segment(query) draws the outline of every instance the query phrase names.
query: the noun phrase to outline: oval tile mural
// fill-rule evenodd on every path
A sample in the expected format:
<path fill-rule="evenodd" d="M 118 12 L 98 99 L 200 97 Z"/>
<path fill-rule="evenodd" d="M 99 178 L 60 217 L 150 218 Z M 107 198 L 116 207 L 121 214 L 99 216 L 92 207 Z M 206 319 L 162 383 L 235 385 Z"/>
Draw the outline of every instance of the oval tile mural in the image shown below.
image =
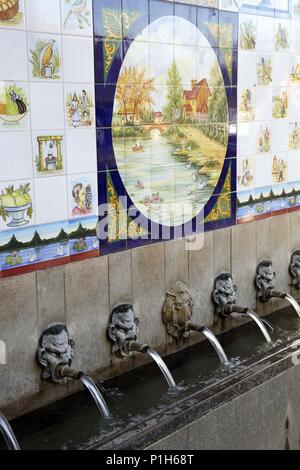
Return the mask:
<path fill-rule="evenodd" d="M 226 155 L 228 136 L 228 107 L 225 88 L 216 53 L 202 33 L 190 22 L 182 18 L 165 16 L 152 23 L 134 40 L 127 53 L 121 68 L 116 89 L 113 119 L 113 145 L 118 168 L 125 187 L 132 201 L 143 214 L 153 221 L 168 226 L 177 226 L 190 220 L 201 211 L 212 195 L 220 177 Z M 169 34 L 174 34 L 174 43 L 170 44 Z M 155 42 L 156 38 L 160 38 L 160 43 Z"/>

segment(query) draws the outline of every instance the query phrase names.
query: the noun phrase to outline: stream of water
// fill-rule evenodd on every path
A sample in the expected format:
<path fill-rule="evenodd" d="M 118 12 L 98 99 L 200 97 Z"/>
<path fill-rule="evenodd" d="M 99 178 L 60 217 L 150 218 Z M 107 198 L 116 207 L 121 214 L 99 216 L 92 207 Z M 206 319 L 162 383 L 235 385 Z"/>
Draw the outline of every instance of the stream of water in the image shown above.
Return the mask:
<path fill-rule="evenodd" d="M 200 175 L 197 166 L 181 159 L 173 154 L 175 146 L 169 143 L 167 138 L 160 135 L 159 131 L 152 131 L 151 138 L 142 141 L 144 152 L 133 152 L 132 147 L 137 143 L 135 139 L 120 139 L 114 139 L 114 148 L 119 171 L 122 179 L 129 195 L 139 210 L 152 220 L 167 226 L 179 225 L 186 222 L 199 213 L 212 194 L 213 189 L 209 184 L 210 179 L 209 175 Z"/>

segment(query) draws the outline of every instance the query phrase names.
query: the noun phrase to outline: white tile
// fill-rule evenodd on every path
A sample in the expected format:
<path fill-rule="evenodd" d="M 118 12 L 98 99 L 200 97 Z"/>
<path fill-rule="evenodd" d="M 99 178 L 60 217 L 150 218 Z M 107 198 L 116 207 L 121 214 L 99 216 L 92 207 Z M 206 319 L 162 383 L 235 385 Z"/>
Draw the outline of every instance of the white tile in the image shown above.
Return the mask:
<path fill-rule="evenodd" d="M 96 172 L 97 170 L 96 138 L 96 134 L 95 129 L 77 129 L 75 130 L 67 130 L 66 133 L 67 150 L 68 168 L 68 173 L 72 174 L 88 172 Z"/>
<path fill-rule="evenodd" d="M 35 204 L 33 186 L 33 179 L 20 180 L 12 180 L 0 183 L 0 205 L 4 207 L 5 214 L 0 214 L 0 231 L 14 230 L 17 231 L 25 227 L 31 226 L 35 224 Z"/>
<path fill-rule="evenodd" d="M 20 81 L 28 81 L 27 56 L 26 37 L 26 33 L 22 31 L 17 31 L 5 29 L 0 29 L 0 80 L 5 80 L 9 81 L 13 80 Z"/>
<path fill-rule="evenodd" d="M 291 54 L 275 53 L 273 57 L 273 86 L 286 86 L 289 84 L 292 65 L 292 60 L 293 58 Z"/>
<path fill-rule="evenodd" d="M 286 119 L 280 120 L 282 119 L 278 120 L 274 119 L 272 123 L 272 148 L 273 152 L 278 152 L 287 151 L 288 149 L 288 122 Z"/>
<path fill-rule="evenodd" d="M 62 27 L 63 34 L 68 34 L 88 36 L 93 36 L 93 10 L 92 0 L 80 0 L 76 2 L 71 2 L 68 0 L 61 0 Z"/>
<path fill-rule="evenodd" d="M 14 132 L 29 129 L 30 123 L 30 111 L 31 111 L 29 95 L 28 83 L 20 82 L 0 82 L 0 131 L 10 131 Z"/>
<path fill-rule="evenodd" d="M 240 156 L 253 155 L 255 152 L 255 137 L 256 139 L 255 130 L 255 122 L 240 122 L 238 125 L 237 154 Z"/>
<path fill-rule="evenodd" d="M 26 18 L 27 30 L 37 32 L 56 33 L 60 33 L 61 31 L 60 4 L 59 0 L 26 0 Z"/>
<path fill-rule="evenodd" d="M 64 81 L 72 83 L 77 82 L 90 83 L 94 83 L 94 63 L 93 42 L 92 38 L 77 37 L 69 36 L 63 36 L 63 69 Z"/>
<path fill-rule="evenodd" d="M 57 84 L 51 83 L 40 83 L 36 82 L 34 83 L 30 83 L 31 109 L 31 121 L 33 130 L 39 130 L 60 129 L 64 128 L 63 90 L 63 85 L 58 83 Z"/>
<path fill-rule="evenodd" d="M 255 86 L 256 82 L 256 52 L 250 51 L 240 51 L 238 61 L 238 86 L 244 86 L 248 87 Z"/>
<path fill-rule="evenodd" d="M 31 141 L 31 133 L 27 131 L 15 133 L 11 132 L 2 132 L 0 139 L 0 180 L 4 181 L 16 179 L 27 179 L 33 177 L 33 172 L 31 154 L 32 154 Z"/>
<path fill-rule="evenodd" d="M 66 147 L 64 130 L 51 130 L 53 131 L 32 132 L 32 146 L 33 152 L 32 156 L 34 172 L 35 176 L 42 177 L 51 177 L 65 174 L 67 169 Z"/>
<path fill-rule="evenodd" d="M 36 209 L 36 224 L 42 224 L 57 221 L 62 221 L 68 219 L 67 200 L 67 182 L 65 176 L 58 176 L 60 177 L 46 178 L 36 178 L 34 181 Z"/>
<path fill-rule="evenodd" d="M 64 86 L 65 109 L 66 127 L 79 129 L 94 127 L 95 123 L 95 105 L 94 86 L 89 84 L 68 84 Z"/>
<path fill-rule="evenodd" d="M 257 50 L 262 51 L 272 51 L 274 47 L 274 19 L 271 17 L 261 16 L 257 16 Z"/>
<path fill-rule="evenodd" d="M 292 151 L 294 152 L 289 152 L 288 157 L 288 181 L 292 182 L 293 181 L 299 181 L 300 179 L 300 152 L 298 151 Z"/>
<path fill-rule="evenodd" d="M 258 86 L 256 88 L 256 120 L 263 120 L 263 121 L 272 119 L 272 88 L 270 87 Z"/>
<path fill-rule="evenodd" d="M 296 86 L 294 87 L 290 87 L 289 92 L 289 118 L 293 120 L 299 120 L 300 118 L 300 86 Z"/>
<path fill-rule="evenodd" d="M 292 24 L 291 47 L 292 52 L 299 53 L 300 53 L 300 30 L 299 23 L 294 21 L 292 21 L 291 24 Z"/>
<path fill-rule="evenodd" d="M 269 154 L 267 155 L 259 155 L 255 157 L 255 187 L 257 188 L 261 188 L 270 185 L 272 181 L 272 162 L 271 155 Z"/>
<path fill-rule="evenodd" d="M 2 28 L 15 29 L 24 29 L 25 27 L 25 19 L 24 0 L 19 0 L 18 5 L 19 5 L 18 10 L 15 15 L 8 19 L 0 19 L 0 27 Z"/>
<path fill-rule="evenodd" d="M 29 73 L 29 80 L 47 81 L 51 82 L 54 81 L 58 81 L 62 79 L 62 57 L 61 36 L 55 35 L 48 35 L 37 33 L 28 33 L 27 40 L 28 38 L 28 51 Z"/>
<path fill-rule="evenodd" d="M 68 178 L 68 189 L 69 211 L 69 218 L 72 219 L 86 217 L 93 215 L 97 215 L 98 211 L 97 177 L 97 173 L 89 173 L 91 174 L 71 175 Z"/>

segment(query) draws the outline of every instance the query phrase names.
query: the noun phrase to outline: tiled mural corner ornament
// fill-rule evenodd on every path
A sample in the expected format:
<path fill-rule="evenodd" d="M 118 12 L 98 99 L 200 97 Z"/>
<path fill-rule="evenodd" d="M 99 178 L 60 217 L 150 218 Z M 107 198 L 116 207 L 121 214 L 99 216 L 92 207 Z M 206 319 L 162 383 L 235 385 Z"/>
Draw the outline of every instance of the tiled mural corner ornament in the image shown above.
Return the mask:
<path fill-rule="evenodd" d="M 114 8 L 114 3 L 94 0 L 94 8 L 102 11 L 98 18 L 101 35 L 96 43 L 95 54 L 99 170 L 106 170 L 106 176 L 102 175 L 101 184 L 107 189 L 100 192 L 100 204 L 110 203 L 117 210 L 111 222 L 115 236 L 110 236 L 101 248 L 105 251 L 119 249 L 121 243 L 133 246 L 141 242 L 141 237 L 136 241 L 136 235 L 142 232 L 145 239 L 161 238 L 167 227 L 169 239 L 196 232 L 204 218 L 207 229 L 235 223 L 235 200 L 236 114 L 236 72 L 237 56 L 236 45 L 237 15 L 233 13 L 220 18 L 217 10 L 182 5 L 180 9 L 166 2 L 150 2 L 150 20 L 144 2 L 135 4 L 132 10 Z M 116 220 L 127 211 L 128 221 L 123 216 L 123 229 L 117 222 L 118 230 L 114 230 Z M 129 234 L 127 224 L 132 224 Z M 135 221 L 136 230 L 131 230 Z M 192 11 L 192 22 L 188 19 Z"/>

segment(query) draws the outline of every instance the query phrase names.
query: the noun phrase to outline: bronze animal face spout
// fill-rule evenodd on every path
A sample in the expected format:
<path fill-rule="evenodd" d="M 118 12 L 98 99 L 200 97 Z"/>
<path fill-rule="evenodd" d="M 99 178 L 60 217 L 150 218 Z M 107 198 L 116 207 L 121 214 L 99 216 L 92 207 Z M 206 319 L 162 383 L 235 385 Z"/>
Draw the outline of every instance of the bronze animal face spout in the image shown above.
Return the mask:
<path fill-rule="evenodd" d="M 229 273 L 222 273 L 215 279 L 213 292 L 212 293 L 212 301 L 215 307 L 215 314 L 225 317 L 229 315 L 230 311 L 230 307 L 236 303 L 236 297 L 237 287 L 234 283 L 232 275 Z"/>
<path fill-rule="evenodd" d="M 45 380 L 49 380 L 53 382 L 60 383 L 64 382 L 64 378 L 58 374 L 59 368 L 66 366 L 70 367 L 71 366 L 74 353 L 74 341 L 70 336 L 68 330 L 65 325 L 57 323 L 59 324 L 51 324 L 41 335 L 37 352 L 37 361 L 43 370 L 42 377 Z"/>
<path fill-rule="evenodd" d="M 296 250 L 292 255 L 289 267 L 289 271 L 291 278 L 292 282 L 292 286 L 299 290 L 300 288 L 300 250 Z"/>
<path fill-rule="evenodd" d="M 121 356 L 127 356 L 131 354 L 131 353 L 126 346 L 127 343 L 136 341 L 138 334 L 138 330 L 139 320 L 135 315 L 133 306 L 130 304 L 123 304 L 116 307 L 112 312 L 110 322 L 107 329 L 107 333 L 109 338 L 113 343 L 112 352 Z"/>
<path fill-rule="evenodd" d="M 188 330 L 187 325 L 190 321 L 192 317 L 193 302 L 189 291 L 187 287 L 184 283 L 178 281 L 172 284 L 166 293 L 166 296 L 162 311 L 163 319 L 168 335 L 177 341 L 179 341 L 188 334 Z"/>
<path fill-rule="evenodd" d="M 274 271 L 272 262 L 268 260 L 264 260 L 257 265 L 257 270 L 255 278 L 255 286 L 258 292 L 258 295 L 261 301 L 266 302 L 271 298 L 271 294 L 275 287 L 275 280 L 276 274 Z"/>

